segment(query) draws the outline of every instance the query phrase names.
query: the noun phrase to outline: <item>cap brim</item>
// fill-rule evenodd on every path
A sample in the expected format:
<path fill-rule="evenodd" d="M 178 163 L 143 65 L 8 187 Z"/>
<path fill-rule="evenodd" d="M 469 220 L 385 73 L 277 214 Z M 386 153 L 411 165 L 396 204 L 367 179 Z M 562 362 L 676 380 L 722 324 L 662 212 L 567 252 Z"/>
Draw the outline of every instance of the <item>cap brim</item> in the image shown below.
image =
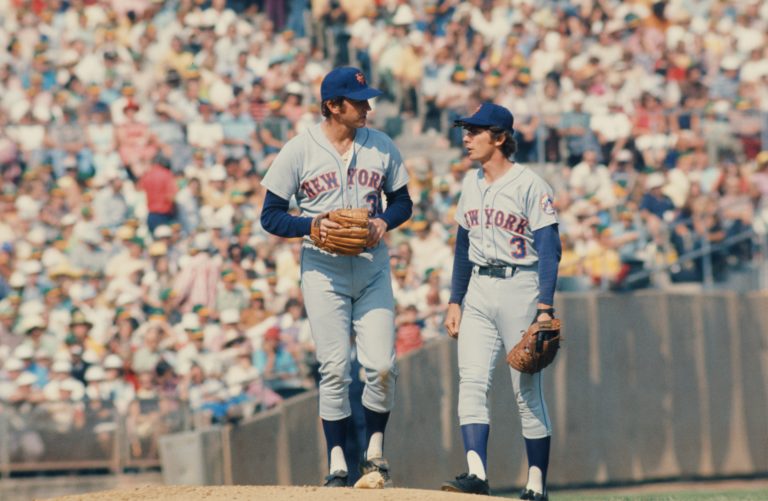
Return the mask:
<path fill-rule="evenodd" d="M 465 126 L 486 127 L 490 128 L 497 125 L 494 123 L 490 123 L 484 120 L 471 117 L 464 117 L 454 121 L 454 126 L 465 127 Z M 510 132 L 515 130 L 512 128 L 508 128 Z"/>
<path fill-rule="evenodd" d="M 454 126 L 467 126 L 465 125 L 484 127 L 489 127 L 493 125 L 483 120 L 470 117 L 464 117 L 458 119 L 454 121 Z"/>
<path fill-rule="evenodd" d="M 370 87 L 363 89 L 343 95 L 342 97 L 353 100 L 361 101 L 371 99 L 379 96 L 383 94 L 383 92 L 377 89 Z"/>

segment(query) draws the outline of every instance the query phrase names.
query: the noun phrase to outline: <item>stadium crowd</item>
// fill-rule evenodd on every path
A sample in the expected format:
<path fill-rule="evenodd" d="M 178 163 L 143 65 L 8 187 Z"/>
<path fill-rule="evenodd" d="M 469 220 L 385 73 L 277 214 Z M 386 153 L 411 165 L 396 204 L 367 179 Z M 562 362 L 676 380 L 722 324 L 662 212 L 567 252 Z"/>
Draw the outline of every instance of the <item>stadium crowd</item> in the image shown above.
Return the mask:
<path fill-rule="evenodd" d="M 197 425 L 252 414 L 316 384 L 313 347 L 298 283 L 300 241 L 277 240 L 260 229 L 261 178 L 283 143 L 319 119 L 319 83 L 332 66 L 360 66 L 386 94 L 374 104 L 373 123 L 395 137 L 431 137 L 436 149 L 455 148 L 451 165 L 435 165 L 424 152 L 406 152 L 416 215 L 405 228 L 388 235 L 397 308 L 398 355 L 442 334 L 441 321 L 448 300 L 455 206 L 464 173 L 472 167 L 461 153 L 461 131 L 450 124 L 490 99 L 514 112 L 519 160 L 541 169 L 555 187 L 564 248 L 560 272 L 562 287 L 630 287 L 629 273 L 675 263 L 681 255 L 724 241 L 731 242 L 713 255 L 716 275 L 753 258 L 768 230 L 768 3 L 754 0 L 576 0 L 566 1 L 500 0 L 261 0 L 0 0 L 0 113 L 0 401 L 19 415 L 47 420 L 58 434 L 89 425 L 106 441 L 113 429 L 103 410 L 126 417 L 133 456 L 145 454 L 145 439 L 163 431 L 163 417 L 188 404 Z M 32 459 L 43 457 L 44 443 L 25 420 L 15 420 L 18 452 Z M 698 258 L 670 267 L 670 279 L 702 281 L 704 259 Z"/>

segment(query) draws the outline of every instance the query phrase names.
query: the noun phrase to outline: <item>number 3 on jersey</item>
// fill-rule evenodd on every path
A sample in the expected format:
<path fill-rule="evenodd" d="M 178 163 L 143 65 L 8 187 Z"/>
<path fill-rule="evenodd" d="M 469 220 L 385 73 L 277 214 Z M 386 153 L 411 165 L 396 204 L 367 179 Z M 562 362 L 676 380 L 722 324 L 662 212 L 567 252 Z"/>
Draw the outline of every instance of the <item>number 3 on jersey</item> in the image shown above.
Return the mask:
<path fill-rule="evenodd" d="M 511 247 L 511 254 L 514 258 L 521 259 L 525 257 L 527 253 L 526 250 L 526 243 L 523 237 L 516 236 L 511 238 L 509 242 Z"/>
<path fill-rule="evenodd" d="M 372 192 L 365 197 L 366 202 L 369 206 L 369 216 L 372 217 L 379 215 L 383 212 L 380 193 L 376 192 Z"/>

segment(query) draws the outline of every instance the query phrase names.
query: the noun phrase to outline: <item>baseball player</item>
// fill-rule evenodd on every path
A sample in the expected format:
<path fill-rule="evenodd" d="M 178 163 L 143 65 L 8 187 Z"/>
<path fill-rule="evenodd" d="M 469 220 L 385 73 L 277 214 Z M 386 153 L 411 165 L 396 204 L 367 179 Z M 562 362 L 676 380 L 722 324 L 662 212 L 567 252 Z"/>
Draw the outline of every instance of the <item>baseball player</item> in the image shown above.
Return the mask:
<path fill-rule="evenodd" d="M 533 321 L 549 319 L 554 315 L 553 299 L 561 250 L 552 190 L 545 181 L 527 167 L 509 160 L 516 150 L 513 134 L 513 116 L 506 108 L 490 103 L 483 103 L 473 115 L 455 121 L 465 132 L 463 143 L 471 160 L 482 166 L 466 175 L 455 215 L 458 223 L 450 301 L 444 324 L 450 336 L 458 339 L 458 362 L 460 378 L 458 412 L 469 471 L 442 485 L 443 490 L 487 495 L 490 491 L 487 476 L 487 444 L 489 432 L 489 415 L 487 401 L 495 360 L 502 344 L 507 352 L 516 344 Z M 546 500 L 546 478 L 550 446 L 551 424 L 542 392 L 541 373 L 525 374 L 511 369 L 512 385 L 518 407 L 529 465 L 528 481 L 520 499 Z"/>
<path fill-rule="evenodd" d="M 262 181 L 267 191 L 260 222 L 268 232 L 283 237 L 305 237 L 301 255 L 301 286 L 320 365 L 319 411 L 328 448 L 329 470 L 324 486 L 347 486 L 348 468 L 344 456 L 347 428 L 351 413 L 348 392 L 350 381 L 350 336 L 354 332 L 359 361 L 365 370 L 365 387 L 362 398 L 365 414 L 367 450 L 360 466 L 363 475 L 357 485 L 374 476 L 390 486 L 389 467 L 383 456 L 384 432 L 393 403 L 396 375 L 394 340 L 394 306 L 387 247 L 381 240 L 385 232 L 405 222 L 412 213 L 412 202 L 407 190 L 408 174 L 398 150 L 385 133 L 364 127 L 370 107 L 368 100 L 382 94 L 379 90 L 369 87 L 362 72 L 353 67 L 339 67 L 327 74 L 321 84 L 321 108 L 324 120 L 296 136 L 282 148 Z M 364 253 L 348 256 L 321 251 L 308 236 L 319 227 L 320 240 L 340 225 L 325 216 L 335 208 L 368 208 L 368 234 Z M 294 196 L 302 215 L 288 215 L 289 201 Z M 382 196 L 386 197 L 387 208 L 383 211 Z"/>

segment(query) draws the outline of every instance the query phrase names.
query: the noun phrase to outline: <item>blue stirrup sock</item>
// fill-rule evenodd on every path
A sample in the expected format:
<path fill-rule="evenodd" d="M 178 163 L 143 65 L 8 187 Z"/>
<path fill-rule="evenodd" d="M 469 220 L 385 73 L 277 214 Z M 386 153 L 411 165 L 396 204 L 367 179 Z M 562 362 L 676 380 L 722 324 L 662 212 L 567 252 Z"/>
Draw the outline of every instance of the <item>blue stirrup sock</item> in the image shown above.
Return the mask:
<path fill-rule="evenodd" d="M 340 471 L 348 471 L 346 463 L 343 453 L 347 437 L 347 428 L 351 417 L 347 417 L 340 420 L 331 421 L 322 419 L 322 424 L 324 433 L 326 440 L 329 468 L 330 472 Z M 335 447 L 339 447 L 336 452 L 333 452 Z"/>
<path fill-rule="evenodd" d="M 487 448 L 490 426 L 489 424 L 469 424 L 460 426 L 465 450 L 468 459 L 469 473 L 478 475 L 478 477 L 486 478 L 487 464 Z M 476 471 L 470 460 L 470 452 L 474 452 L 479 457 L 482 464 L 482 472 Z"/>
<path fill-rule="evenodd" d="M 366 450 L 366 460 L 383 456 L 383 442 L 384 434 L 390 413 L 386 412 L 382 413 L 371 410 L 363 406 L 366 429 L 366 442 L 365 446 Z"/>
<path fill-rule="evenodd" d="M 547 437 L 536 439 L 524 438 L 527 456 L 528 457 L 529 467 L 537 467 L 541 472 L 541 476 L 542 490 L 538 492 L 543 492 L 544 486 L 546 486 L 546 481 L 549 458 L 551 437 L 547 435 Z"/>

